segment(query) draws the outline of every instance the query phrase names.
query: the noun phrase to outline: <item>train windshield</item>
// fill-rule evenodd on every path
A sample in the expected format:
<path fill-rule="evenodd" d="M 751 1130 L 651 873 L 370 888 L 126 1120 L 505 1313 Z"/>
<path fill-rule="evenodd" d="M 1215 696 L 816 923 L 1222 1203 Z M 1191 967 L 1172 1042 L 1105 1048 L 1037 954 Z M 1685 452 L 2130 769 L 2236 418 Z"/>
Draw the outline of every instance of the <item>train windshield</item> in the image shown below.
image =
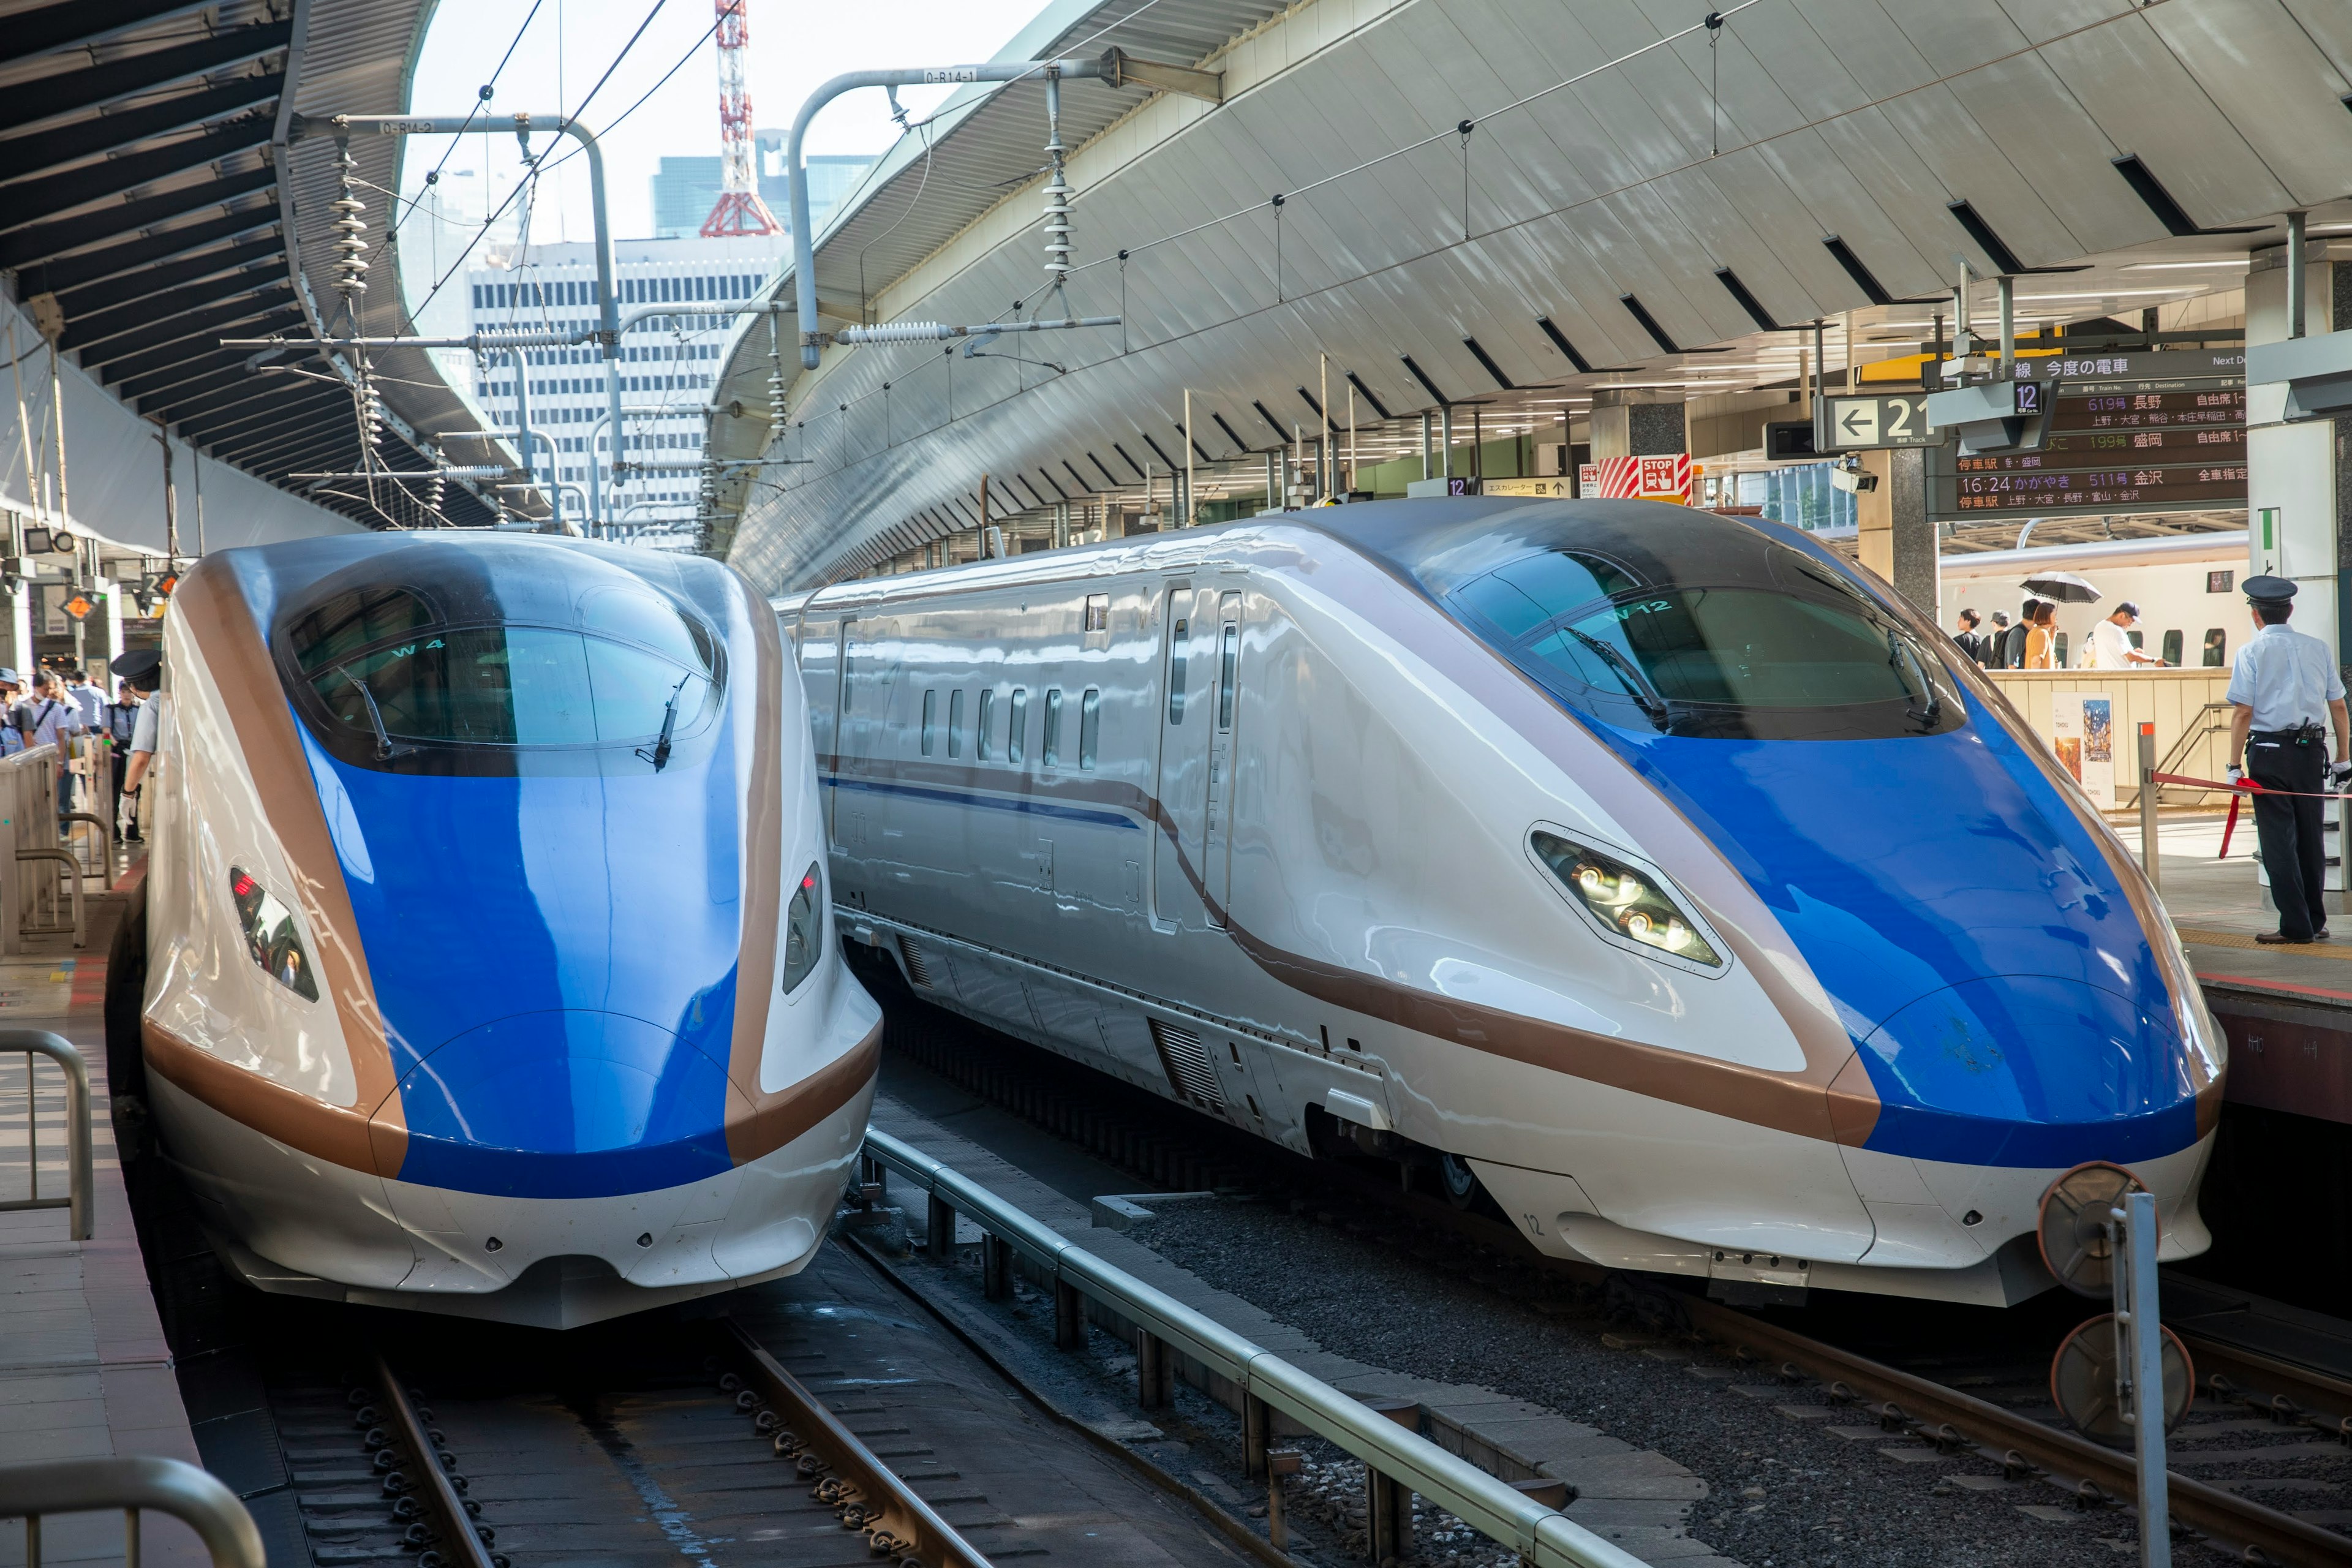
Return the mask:
<path fill-rule="evenodd" d="M 1484 528 L 1457 526 L 1415 538 L 1409 567 L 1456 620 L 1570 707 L 1609 724 L 1692 738 L 1801 740 L 1872 739 L 1944 732 L 1965 722 L 1958 690 L 1932 647 L 1834 569 L 1735 520 L 1633 503 L 1570 503 L 1497 511 Z"/>
<path fill-rule="evenodd" d="M 339 730 L 345 747 L 384 765 L 414 752 L 417 742 L 432 748 L 593 748 L 669 742 L 697 727 L 713 702 L 719 682 L 709 630 L 654 593 L 625 588 L 592 590 L 577 603 L 571 626 L 467 622 L 476 616 L 443 616 L 425 597 L 403 588 L 376 588 L 341 594 L 293 624 L 289 649 L 310 694 Z"/>

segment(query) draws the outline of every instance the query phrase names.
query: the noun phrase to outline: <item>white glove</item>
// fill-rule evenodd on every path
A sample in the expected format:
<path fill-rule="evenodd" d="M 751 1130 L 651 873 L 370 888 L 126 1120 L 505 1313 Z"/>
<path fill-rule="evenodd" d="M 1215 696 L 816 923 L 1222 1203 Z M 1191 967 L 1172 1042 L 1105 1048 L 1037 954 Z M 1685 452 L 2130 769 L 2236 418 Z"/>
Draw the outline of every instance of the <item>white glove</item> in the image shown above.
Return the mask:
<path fill-rule="evenodd" d="M 2338 761 L 2332 765 L 2329 775 L 2331 785 L 2341 792 L 2348 781 L 2352 781 L 2352 761 Z"/>
<path fill-rule="evenodd" d="M 2242 784 L 2245 779 L 2245 769 L 2241 765 L 2232 763 L 2227 770 L 2228 780 L 2233 785 Z"/>

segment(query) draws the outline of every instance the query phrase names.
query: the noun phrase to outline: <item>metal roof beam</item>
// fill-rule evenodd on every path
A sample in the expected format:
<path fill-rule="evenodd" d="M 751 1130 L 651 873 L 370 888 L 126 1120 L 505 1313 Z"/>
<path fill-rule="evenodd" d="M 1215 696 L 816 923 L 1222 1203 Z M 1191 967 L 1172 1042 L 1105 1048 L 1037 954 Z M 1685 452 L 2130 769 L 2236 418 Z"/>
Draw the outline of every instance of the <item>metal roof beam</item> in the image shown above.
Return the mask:
<path fill-rule="evenodd" d="M 0 227 L 15 230 L 48 216 L 68 212 L 165 177 L 215 162 L 232 153 L 269 142 L 273 127 L 268 115 L 252 115 L 206 128 L 201 134 L 173 143 L 128 154 L 93 165 L 0 184 Z"/>
<path fill-rule="evenodd" d="M 244 402 L 228 405 L 183 419 L 173 414 L 165 416 L 185 437 L 222 448 L 230 447 L 250 436 L 257 428 L 277 421 L 289 409 L 325 408 L 327 394 L 317 383 L 307 383 L 289 397 L 283 389 L 264 384 L 265 378 L 257 378 Z"/>
<path fill-rule="evenodd" d="M 178 317 L 200 315 L 219 302 L 230 300 L 273 284 L 291 287 L 283 268 L 248 263 L 246 268 L 221 277 L 205 279 L 159 295 L 152 295 L 76 318 L 68 317 L 59 346 L 75 350 L 87 349 L 112 338 Z"/>
<path fill-rule="evenodd" d="M 100 379 L 109 385 L 116 387 L 185 362 L 204 350 L 181 339 L 138 353 L 121 356 L 109 362 L 100 371 Z M 299 310 L 289 304 L 277 313 L 260 318 L 256 326 L 269 324 L 289 329 L 302 320 Z"/>
<path fill-rule="evenodd" d="M 276 229 L 279 216 L 274 205 L 234 214 L 130 241 L 83 255 L 34 266 L 19 270 L 19 289 L 26 299 L 41 292 L 58 293 L 62 300 L 67 292 L 263 228 Z"/>
<path fill-rule="evenodd" d="M 17 83 L 0 100 L 0 129 L 9 130 L 94 107 L 168 84 L 252 60 L 286 47 L 292 34 L 290 22 L 260 22 L 234 27 L 197 40 Z"/>
<path fill-rule="evenodd" d="M 274 101 L 284 81 L 283 75 L 242 76 L 222 84 L 110 114 L 78 121 L 51 130 L 0 140 L 0 161 L 15 181 L 199 124 L 259 102 Z"/>
<path fill-rule="evenodd" d="M 142 25 L 205 9 L 213 0 L 64 0 L 60 3 L 9 16 L 5 30 L 0 30 L 0 64 L 93 42 Z"/>
<path fill-rule="evenodd" d="M 20 268 L 32 262 L 44 261 L 117 236 L 142 230 L 174 216 L 222 204 L 236 196 L 273 187 L 278 180 L 274 164 L 265 163 L 254 169 L 73 216 L 41 226 L 0 236 L 0 268 Z M 278 208 L 256 209 L 254 222 L 277 221 Z M 84 265 L 85 258 L 50 263 L 54 267 Z M 158 243 L 173 237 L 165 235 L 141 243 Z"/>
<path fill-rule="evenodd" d="M 240 356 L 226 353 L 189 359 L 114 384 L 117 396 L 139 407 L 142 413 L 152 412 L 148 405 L 202 395 L 227 385 L 247 374 Z"/>
<path fill-rule="evenodd" d="M 171 415 L 174 422 L 184 422 L 229 408 L 256 397 L 274 397 L 283 401 L 285 395 L 270 377 L 257 377 L 254 387 L 240 386 L 192 401 L 190 405 L 175 408 Z"/>
<path fill-rule="evenodd" d="M 146 267 L 127 277 L 121 277 L 58 294 L 57 300 L 68 321 L 75 321 L 200 279 L 232 271 L 285 252 L 282 240 L 274 234 L 258 240 L 189 257 L 169 264 Z"/>
<path fill-rule="evenodd" d="M 283 473 L 320 462 L 357 462 L 360 446 L 355 428 L 334 429 L 321 421 L 322 410 L 307 410 L 309 416 L 297 424 L 277 423 L 255 427 L 235 440 L 220 444 L 221 448 L 234 453 L 236 462 L 257 469 L 275 468 Z"/>
<path fill-rule="evenodd" d="M 292 299 L 292 284 L 280 273 L 272 279 L 265 274 L 247 274 L 260 287 L 249 289 L 247 294 L 204 310 L 165 310 L 135 330 L 115 331 L 103 341 L 83 350 L 80 362 L 86 370 L 169 342 L 180 342 L 209 333 L 268 310 L 275 310 Z M 67 347 L 74 346 L 75 334 L 69 328 L 63 341 Z M 208 340 L 200 346 L 207 352 L 220 345 Z"/>

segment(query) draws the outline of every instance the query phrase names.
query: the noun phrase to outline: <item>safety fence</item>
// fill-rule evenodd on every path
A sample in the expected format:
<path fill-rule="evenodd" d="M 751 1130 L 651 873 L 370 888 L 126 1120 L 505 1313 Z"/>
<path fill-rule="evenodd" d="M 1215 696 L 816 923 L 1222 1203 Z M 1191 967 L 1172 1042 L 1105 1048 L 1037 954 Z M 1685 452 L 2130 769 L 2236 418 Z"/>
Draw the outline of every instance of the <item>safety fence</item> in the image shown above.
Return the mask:
<path fill-rule="evenodd" d="M 121 1510 L 124 1518 L 124 1568 L 140 1568 L 142 1558 L 142 1511 L 163 1512 L 188 1523 L 205 1546 L 215 1568 L 266 1568 L 266 1552 L 257 1527 L 245 1507 L 226 1486 L 195 1465 L 163 1457 L 92 1458 L 0 1466 L 0 1519 L 23 1519 L 26 1568 L 40 1568 L 44 1561 L 43 1522 L 54 1516 Z"/>
<path fill-rule="evenodd" d="M 1595 1535 L 1518 1484 L 1499 1479 L 1405 1426 L 1391 1413 L 1355 1399 L 1067 1239 L 959 1173 L 885 1132 L 868 1130 L 865 1159 L 905 1176 L 930 1194 L 930 1235 L 951 1237 L 959 1214 L 983 1231 L 984 1276 L 1007 1287 L 1015 1258 L 1055 1289 L 1057 1344 L 1080 1343 L 1087 1301 L 1135 1326 L 1139 1382 L 1148 1397 L 1156 1382 L 1164 1390 L 1172 1355 L 1181 1354 L 1239 1391 L 1244 1419 L 1245 1468 L 1253 1479 L 1284 1468 L 1269 1444 L 1277 1415 L 1347 1451 L 1368 1467 L 1368 1523 L 1375 1559 L 1405 1554 L 1413 1494 L 1444 1510 L 1538 1568 L 1643 1568 L 1641 1560 Z"/>
<path fill-rule="evenodd" d="M 0 757 L 0 955 L 22 954 L 26 938 L 69 935 L 76 948 L 88 945 L 86 893 L 111 886 L 117 870 L 112 818 L 106 813 L 74 809 L 77 790 L 92 775 L 73 771 L 79 763 L 50 744 Z M 82 787 L 82 799 L 101 805 L 111 792 Z M 102 748 L 93 748 L 94 760 L 103 763 Z"/>
<path fill-rule="evenodd" d="M 28 1028 L 0 1028 L 0 1057 L 21 1053 L 25 1062 L 23 1083 L 26 1104 L 26 1163 L 27 1196 L 0 1200 L 0 1212 L 68 1207 L 70 1239 L 86 1240 L 93 1237 L 94 1204 L 93 1106 L 87 1064 L 76 1047 L 54 1032 Z M 67 1192 L 43 1194 L 40 1129 L 43 1105 L 37 1058 L 53 1060 L 63 1076 Z"/>

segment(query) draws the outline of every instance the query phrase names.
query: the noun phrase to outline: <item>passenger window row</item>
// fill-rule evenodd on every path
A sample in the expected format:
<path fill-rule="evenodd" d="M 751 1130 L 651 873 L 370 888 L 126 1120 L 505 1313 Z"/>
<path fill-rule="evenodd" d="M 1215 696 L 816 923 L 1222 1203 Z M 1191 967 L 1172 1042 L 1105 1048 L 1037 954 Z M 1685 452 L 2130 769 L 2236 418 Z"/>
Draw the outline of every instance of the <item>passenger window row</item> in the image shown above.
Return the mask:
<path fill-rule="evenodd" d="M 968 728 L 968 693 L 961 687 L 949 689 L 944 741 L 946 757 L 961 758 L 968 751 L 978 761 L 1024 765 L 1027 754 L 1029 689 L 1016 686 L 1007 695 L 992 686 L 980 690 L 976 705 L 977 728 Z M 1100 689 L 1089 687 L 1081 692 L 1076 766 L 1081 771 L 1096 770 L 1100 722 Z M 1043 767 L 1061 766 L 1065 693 L 1061 688 L 1045 689 L 1040 752 Z M 940 690 L 927 688 L 922 696 L 919 743 L 922 756 L 933 756 L 940 746 Z M 995 717 L 1001 710 L 1007 716 L 1001 732 Z"/>

